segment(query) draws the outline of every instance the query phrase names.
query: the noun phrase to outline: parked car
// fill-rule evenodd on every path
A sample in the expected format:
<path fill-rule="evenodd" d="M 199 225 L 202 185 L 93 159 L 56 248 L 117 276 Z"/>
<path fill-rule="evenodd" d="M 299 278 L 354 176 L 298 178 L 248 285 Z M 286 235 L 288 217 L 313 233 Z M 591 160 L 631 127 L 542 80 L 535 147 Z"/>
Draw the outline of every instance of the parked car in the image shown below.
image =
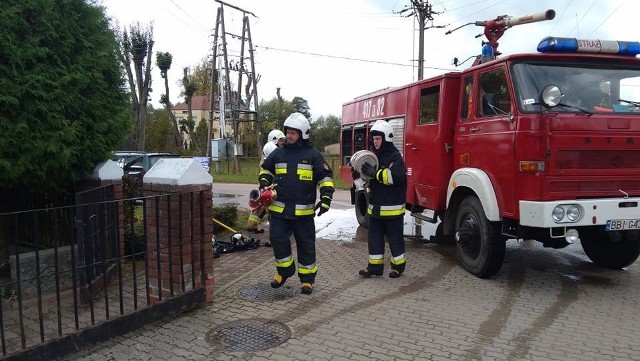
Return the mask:
<path fill-rule="evenodd" d="M 173 153 L 161 152 L 157 153 L 135 152 L 115 152 L 116 160 L 117 164 L 123 168 L 125 174 L 137 174 L 142 173 L 142 177 L 159 159 L 168 158 L 177 158 L 181 156 Z"/>
<path fill-rule="evenodd" d="M 136 196 L 142 196 L 142 184 L 144 176 L 158 160 L 166 158 L 179 158 L 180 156 L 174 153 L 162 152 L 151 153 L 131 151 L 122 151 L 120 152 L 115 152 L 115 160 L 119 166 L 123 168 L 125 176 L 135 177 L 136 181 L 136 189 L 134 192 Z"/>

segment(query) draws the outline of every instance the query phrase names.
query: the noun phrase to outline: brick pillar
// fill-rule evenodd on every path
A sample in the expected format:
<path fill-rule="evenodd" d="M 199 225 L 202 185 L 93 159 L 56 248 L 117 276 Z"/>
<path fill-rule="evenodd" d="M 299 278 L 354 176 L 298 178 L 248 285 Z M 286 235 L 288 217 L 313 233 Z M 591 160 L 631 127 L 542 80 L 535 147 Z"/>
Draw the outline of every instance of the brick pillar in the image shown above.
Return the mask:
<path fill-rule="evenodd" d="M 152 304 L 171 297 L 171 291 L 175 296 L 201 287 L 205 287 L 207 303 L 213 301 L 213 252 L 211 242 L 213 231 L 212 220 L 212 183 L 192 185 L 180 185 L 144 183 L 144 193 L 146 198 L 145 207 L 145 222 L 147 234 L 147 270 L 149 277 L 149 292 Z"/>

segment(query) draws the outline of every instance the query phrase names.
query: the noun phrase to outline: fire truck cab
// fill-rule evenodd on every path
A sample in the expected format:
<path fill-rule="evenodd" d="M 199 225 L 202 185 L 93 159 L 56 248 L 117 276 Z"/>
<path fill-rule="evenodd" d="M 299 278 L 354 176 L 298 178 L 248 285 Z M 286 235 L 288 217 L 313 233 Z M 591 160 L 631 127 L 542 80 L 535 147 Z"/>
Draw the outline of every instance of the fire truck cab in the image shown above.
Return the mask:
<path fill-rule="evenodd" d="M 562 248 L 579 240 L 587 256 L 597 265 L 610 268 L 621 268 L 632 264 L 640 254 L 640 58 L 640 43 L 548 37 L 539 42 L 538 53 L 510 55 L 476 64 L 461 72 L 451 72 L 399 87 L 380 90 L 357 98 L 343 105 L 341 124 L 341 179 L 352 183 L 350 157 L 357 151 L 370 148 L 369 129 L 376 120 L 385 119 L 394 128 L 394 141 L 404 158 L 407 168 L 406 208 L 414 217 L 438 224 L 436 238 L 439 242 L 454 241 L 463 268 L 481 278 L 494 276 L 500 269 L 505 257 L 506 241 L 510 239 L 538 240 L 548 247 Z M 358 222 L 366 228 L 368 189 L 353 186 L 351 190 Z"/>

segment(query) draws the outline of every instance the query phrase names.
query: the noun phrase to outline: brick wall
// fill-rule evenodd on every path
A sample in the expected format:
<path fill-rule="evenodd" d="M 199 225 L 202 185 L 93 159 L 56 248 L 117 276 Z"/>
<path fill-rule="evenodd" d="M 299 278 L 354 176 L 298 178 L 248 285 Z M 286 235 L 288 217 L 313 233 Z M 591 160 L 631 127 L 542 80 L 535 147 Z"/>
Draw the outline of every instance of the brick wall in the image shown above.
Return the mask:
<path fill-rule="evenodd" d="M 213 231 L 211 218 L 212 214 L 212 199 L 211 184 L 182 186 L 144 183 L 144 187 L 146 215 L 145 219 L 147 242 L 147 270 L 149 277 L 149 291 L 152 303 L 202 287 L 206 287 L 207 301 L 213 301 L 213 256 L 211 241 Z"/>

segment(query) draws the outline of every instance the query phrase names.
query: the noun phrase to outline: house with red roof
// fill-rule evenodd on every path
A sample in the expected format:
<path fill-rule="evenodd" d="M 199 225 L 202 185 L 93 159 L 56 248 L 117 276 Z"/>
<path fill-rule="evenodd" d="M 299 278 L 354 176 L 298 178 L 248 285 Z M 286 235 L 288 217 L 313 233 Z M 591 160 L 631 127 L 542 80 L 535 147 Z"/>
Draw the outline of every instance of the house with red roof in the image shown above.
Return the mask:
<path fill-rule="evenodd" d="M 195 121 L 196 128 L 202 119 L 203 120 L 208 123 L 209 117 L 209 112 L 211 108 L 210 97 L 209 95 L 194 95 L 191 101 L 192 115 Z M 214 108 L 212 132 L 212 138 L 221 138 L 224 134 L 221 132 L 218 102 L 214 101 Z M 186 102 L 182 102 L 175 105 L 171 110 L 175 117 L 178 124 L 180 124 L 180 120 L 188 120 L 188 106 Z M 232 130 L 230 123 L 225 126 L 227 131 L 226 135 L 230 135 Z M 183 134 L 185 141 L 190 138 L 188 134 Z"/>

